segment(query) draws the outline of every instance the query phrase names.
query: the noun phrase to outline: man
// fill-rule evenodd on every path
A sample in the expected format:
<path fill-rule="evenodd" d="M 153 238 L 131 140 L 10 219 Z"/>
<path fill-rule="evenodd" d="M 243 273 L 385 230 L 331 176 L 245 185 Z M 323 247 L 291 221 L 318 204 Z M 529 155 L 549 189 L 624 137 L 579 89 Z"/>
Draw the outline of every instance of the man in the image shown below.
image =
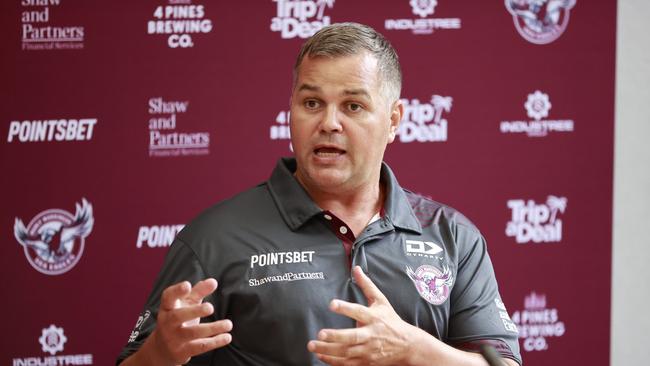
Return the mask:
<path fill-rule="evenodd" d="M 454 210 L 403 189 L 382 159 L 386 146 L 394 140 L 403 112 L 400 96 L 401 74 L 396 52 L 382 36 L 367 26 L 347 23 L 325 27 L 304 44 L 296 62 L 291 103 L 291 136 L 296 159 L 281 159 L 268 181 L 206 211 L 180 232 L 169 253 L 153 291 L 127 345 L 117 362 L 123 365 L 172 365 L 185 363 L 219 365 L 305 365 L 326 363 L 332 365 L 487 365 L 480 355 L 472 352 L 485 343 L 496 346 L 510 366 L 520 362 L 516 331 L 501 319 L 505 314 L 483 238 L 470 222 Z"/>

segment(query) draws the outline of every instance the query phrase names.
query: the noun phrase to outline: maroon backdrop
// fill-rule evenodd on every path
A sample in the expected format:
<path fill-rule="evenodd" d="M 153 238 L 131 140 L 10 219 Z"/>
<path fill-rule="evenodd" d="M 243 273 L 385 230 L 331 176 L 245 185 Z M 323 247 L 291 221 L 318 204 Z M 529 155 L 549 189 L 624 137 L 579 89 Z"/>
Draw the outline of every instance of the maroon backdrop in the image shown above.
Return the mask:
<path fill-rule="evenodd" d="M 324 24 L 349 20 L 369 24 L 384 34 L 399 52 L 404 73 L 403 96 L 407 109 L 399 137 L 385 155 L 403 185 L 455 207 L 472 219 L 486 236 L 506 305 L 519 330 L 523 356 L 527 365 L 573 364 L 606 365 L 609 361 L 613 127 L 616 1 L 543 1 L 537 9 L 526 0 L 490 1 L 259 0 L 246 2 L 194 0 L 93 2 L 76 0 L 15 0 L 2 3 L 2 37 L 1 170 L 2 284 L 4 323 L 0 344 L 0 364 L 29 365 L 52 357 L 82 364 L 111 364 L 129 335 L 172 238 L 181 225 L 209 206 L 267 178 L 277 158 L 291 154 L 286 130 L 292 65 L 303 38 Z"/>

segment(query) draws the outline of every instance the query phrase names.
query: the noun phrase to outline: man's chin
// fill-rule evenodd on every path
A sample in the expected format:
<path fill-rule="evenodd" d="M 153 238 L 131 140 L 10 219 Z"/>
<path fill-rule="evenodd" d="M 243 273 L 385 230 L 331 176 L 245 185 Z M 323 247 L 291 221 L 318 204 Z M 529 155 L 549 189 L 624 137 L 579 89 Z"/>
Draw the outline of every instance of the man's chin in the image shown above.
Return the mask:
<path fill-rule="evenodd" d="M 345 182 L 348 181 L 348 175 L 339 170 L 331 169 L 319 169 L 316 171 L 308 172 L 307 179 L 300 179 L 302 184 L 307 185 L 307 189 L 316 189 L 324 191 L 330 191 L 338 189 L 344 186 Z"/>

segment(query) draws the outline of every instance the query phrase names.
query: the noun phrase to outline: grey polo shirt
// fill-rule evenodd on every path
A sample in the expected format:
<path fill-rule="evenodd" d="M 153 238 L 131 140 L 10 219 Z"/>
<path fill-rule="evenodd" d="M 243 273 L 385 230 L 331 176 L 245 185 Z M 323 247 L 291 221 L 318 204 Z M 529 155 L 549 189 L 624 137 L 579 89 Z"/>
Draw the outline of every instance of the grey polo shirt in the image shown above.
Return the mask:
<path fill-rule="evenodd" d="M 388 166 L 384 164 L 380 175 L 386 187 L 386 198 L 380 219 L 371 223 L 358 237 L 332 213 L 319 208 L 293 176 L 296 166 L 294 159 L 281 159 L 267 182 L 216 205 L 201 214 L 181 231 L 172 245 L 157 280 L 127 344 L 118 358 L 118 363 L 137 350 L 154 328 L 161 294 L 166 287 L 185 280 L 195 283 L 210 276 L 218 280 L 219 286 L 216 292 L 206 298 L 215 308 L 215 314 L 202 322 L 226 318 L 233 320 L 232 342 L 229 346 L 192 358 L 190 364 L 221 365 L 322 365 L 320 361 L 307 351 L 306 345 L 323 328 L 355 328 L 355 321 L 329 311 L 328 304 L 335 298 L 366 305 L 367 301 L 351 277 L 351 266 L 359 265 L 386 296 L 395 310 L 403 320 L 420 328 L 446 343 L 461 349 L 476 351 L 482 343 L 492 344 L 504 356 L 521 363 L 516 330 L 502 303 L 484 239 L 471 222 L 455 210 L 401 188 Z"/>

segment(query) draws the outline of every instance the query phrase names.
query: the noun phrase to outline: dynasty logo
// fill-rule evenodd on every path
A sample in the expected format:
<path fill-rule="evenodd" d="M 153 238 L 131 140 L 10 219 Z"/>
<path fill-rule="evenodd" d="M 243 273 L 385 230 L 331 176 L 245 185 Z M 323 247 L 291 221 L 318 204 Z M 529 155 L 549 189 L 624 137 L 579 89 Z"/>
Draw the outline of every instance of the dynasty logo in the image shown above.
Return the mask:
<path fill-rule="evenodd" d="M 83 253 L 86 237 L 91 233 L 94 222 L 92 205 L 83 197 L 82 204 L 76 204 L 76 212 L 74 216 L 67 211 L 60 209 L 48 209 L 36 215 L 26 227 L 20 218 L 15 218 L 14 232 L 15 238 L 22 247 L 29 263 L 38 271 L 47 275 L 57 275 L 65 273 L 74 267 L 79 261 Z"/>

